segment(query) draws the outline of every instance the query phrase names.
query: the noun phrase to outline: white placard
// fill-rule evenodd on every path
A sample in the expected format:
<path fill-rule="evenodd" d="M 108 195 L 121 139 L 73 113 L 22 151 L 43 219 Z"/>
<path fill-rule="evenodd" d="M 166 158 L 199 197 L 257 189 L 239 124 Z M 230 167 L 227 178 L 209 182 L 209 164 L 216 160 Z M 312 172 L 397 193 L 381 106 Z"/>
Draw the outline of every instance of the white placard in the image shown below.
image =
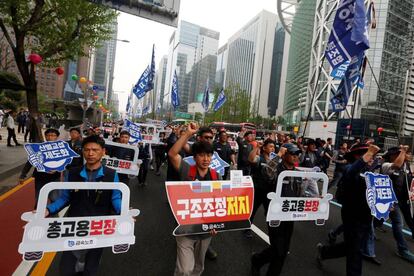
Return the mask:
<path fill-rule="evenodd" d="M 108 182 L 52 182 L 45 185 L 40 191 L 36 212 L 26 212 L 22 214 L 21 219 L 28 222 L 24 227 L 24 232 L 22 241 L 19 246 L 18 252 L 23 255 L 23 259 L 27 261 L 37 261 L 42 258 L 44 252 L 54 252 L 107 247 L 112 247 L 113 253 L 120 253 L 127 252 L 130 246 L 135 243 L 134 228 L 134 221 L 133 217 L 138 216 L 140 212 L 138 209 L 129 209 L 130 193 L 128 186 L 122 183 Z M 54 190 L 61 190 L 62 188 L 72 190 L 120 190 L 122 194 L 121 211 L 120 215 L 99 216 L 89 217 L 44 217 L 49 193 Z"/>

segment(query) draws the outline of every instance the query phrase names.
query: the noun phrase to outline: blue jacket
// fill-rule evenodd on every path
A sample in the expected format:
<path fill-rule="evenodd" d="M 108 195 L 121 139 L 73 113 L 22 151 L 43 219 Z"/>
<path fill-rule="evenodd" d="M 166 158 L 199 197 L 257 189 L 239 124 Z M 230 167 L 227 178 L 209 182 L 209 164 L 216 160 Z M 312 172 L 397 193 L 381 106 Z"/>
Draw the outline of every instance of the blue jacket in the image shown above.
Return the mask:
<path fill-rule="evenodd" d="M 71 204 L 71 194 L 72 190 L 63 190 L 61 196 L 55 201 L 47 206 L 48 211 L 49 210 L 50 214 L 54 214 L 58 212 L 66 206 Z M 111 202 L 114 209 L 118 215 L 121 211 L 121 202 L 122 198 L 120 190 L 112 190 Z M 71 180 L 69 175 L 79 173 L 80 178 L 85 182 L 88 182 L 88 177 L 85 165 L 80 172 L 76 170 L 81 168 L 74 168 L 68 172 L 65 176 L 65 182 L 70 182 L 70 181 L 74 182 L 73 177 Z M 103 166 L 101 166 L 97 173 L 95 177 L 95 182 L 97 182 L 100 178 L 107 182 L 111 181 L 112 182 L 119 182 L 118 176 L 116 172 L 113 172 L 113 179 L 105 179 L 105 176 Z M 108 168 L 105 169 L 108 170 Z"/>

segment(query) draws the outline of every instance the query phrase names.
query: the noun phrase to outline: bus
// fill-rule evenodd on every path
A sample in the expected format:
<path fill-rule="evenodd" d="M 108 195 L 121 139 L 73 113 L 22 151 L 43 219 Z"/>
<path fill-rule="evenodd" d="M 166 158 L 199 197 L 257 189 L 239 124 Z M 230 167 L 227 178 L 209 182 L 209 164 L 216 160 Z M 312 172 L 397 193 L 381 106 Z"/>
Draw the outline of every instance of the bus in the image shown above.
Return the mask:
<path fill-rule="evenodd" d="M 256 125 L 252 123 L 234 123 L 218 122 L 214 122 L 209 125 L 210 128 L 214 128 L 219 131 L 222 129 L 224 129 L 231 132 L 240 132 L 242 128 L 249 130 L 256 130 Z"/>

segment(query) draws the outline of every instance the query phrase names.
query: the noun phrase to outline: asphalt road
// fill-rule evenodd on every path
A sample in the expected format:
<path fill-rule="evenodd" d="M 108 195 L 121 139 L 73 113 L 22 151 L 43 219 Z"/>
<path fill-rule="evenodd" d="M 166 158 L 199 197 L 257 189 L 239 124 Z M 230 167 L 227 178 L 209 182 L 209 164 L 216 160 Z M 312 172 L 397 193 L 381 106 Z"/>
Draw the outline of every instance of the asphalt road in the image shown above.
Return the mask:
<path fill-rule="evenodd" d="M 131 184 L 131 206 L 140 209 L 141 213 L 137 220 L 135 229 L 136 243 L 127 253 L 114 255 L 110 248 L 105 249 L 98 275 L 124 275 L 155 276 L 172 275 L 175 267 L 175 241 L 172 235 L 175 224 L 167 201 L 164 183 L 165 175 L 157 176 L 150 170 L 147 181 L 148 185 L 144 187 L 139 187 L 136 182 Z M 331 204 L 331 216 L 324 226 L 317 226 L 312 222 L 296 222 L 291 245 L 290 254 L 286 260 L 282 275 L 327 275 L 338 276 L 345 275 L 345 258 L 324 261 L 323 271 L 317 268 L 315 260 L 317 243 L 322 242 L 326 243 L 328 230 L 336 226 L 341 222 L 339 208 Z M 250 275 L 250 257 L 253 252 L 259 252 L 267 246 L 266 242 L 256 235 L 251 239 L 245 239 L 240 231 L 220 233 L 214 238 L 212 243 L 219 255 L 215 261 L 206 260 L 204 276 L 215 275 L 237 276 Z M 382 262 L 381 266 L 365 262 L 362 275 L 414 275 L 414 265 L 401 259 L 395 254 L 396 248 L 391 229 L 387 228 L 387 233 L 377 232 L 376 252 L 377 256 Z M 259 210 L 254 222 L 261 230 L 267 233 L 263 211 Z M 60 255 L 58 253 L 46 275 L 58 275 L 58 266 Z M 414 244 L 410 237 L 406 236 L 409 241 L 409 245 L 413 250 Z M 266 268 L 262 269 L 263 276 Z"/>

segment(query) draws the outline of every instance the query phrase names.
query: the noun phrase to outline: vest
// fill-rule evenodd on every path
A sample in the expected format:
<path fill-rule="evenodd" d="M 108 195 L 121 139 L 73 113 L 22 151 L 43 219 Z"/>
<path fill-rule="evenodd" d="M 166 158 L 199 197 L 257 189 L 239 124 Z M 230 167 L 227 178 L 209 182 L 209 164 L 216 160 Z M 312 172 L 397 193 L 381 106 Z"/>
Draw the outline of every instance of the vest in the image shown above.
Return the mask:
<path fill-rule="evenodd" d="M 68 217 L 98 216 L 110 215 L 113 213 L 112 198 L 112 190 L 72 190 L 70 193 L 70 206 L 68 210 Z M 113 182 L 115 177 L 115 170 L 103 166 L 103 170 L 104 176 L 97 177 L 94 182 L 109 182 Z M 85 182 L 85 180 L 80 174 L 83 168 L 84 167 L 77 167 L 69 170 L 68 179 L 69 182 Z M 105 185 L 104 183 L 101 185 Z"/>
<path fill-rule="evenodd" d="M 188 174 L 188 178 L 192 181 L 196 180 L 197 176 L 197 169 L 196 165 L 192 165 L 194 166 L 190 166 L 190 169 Z M 210 169 L 209 167 L 209 170 L 206 176 L 209 175 L 210 179 L 208 180 L 218 180 L 218 176 L 216 171 L 214 169 Z"/>

